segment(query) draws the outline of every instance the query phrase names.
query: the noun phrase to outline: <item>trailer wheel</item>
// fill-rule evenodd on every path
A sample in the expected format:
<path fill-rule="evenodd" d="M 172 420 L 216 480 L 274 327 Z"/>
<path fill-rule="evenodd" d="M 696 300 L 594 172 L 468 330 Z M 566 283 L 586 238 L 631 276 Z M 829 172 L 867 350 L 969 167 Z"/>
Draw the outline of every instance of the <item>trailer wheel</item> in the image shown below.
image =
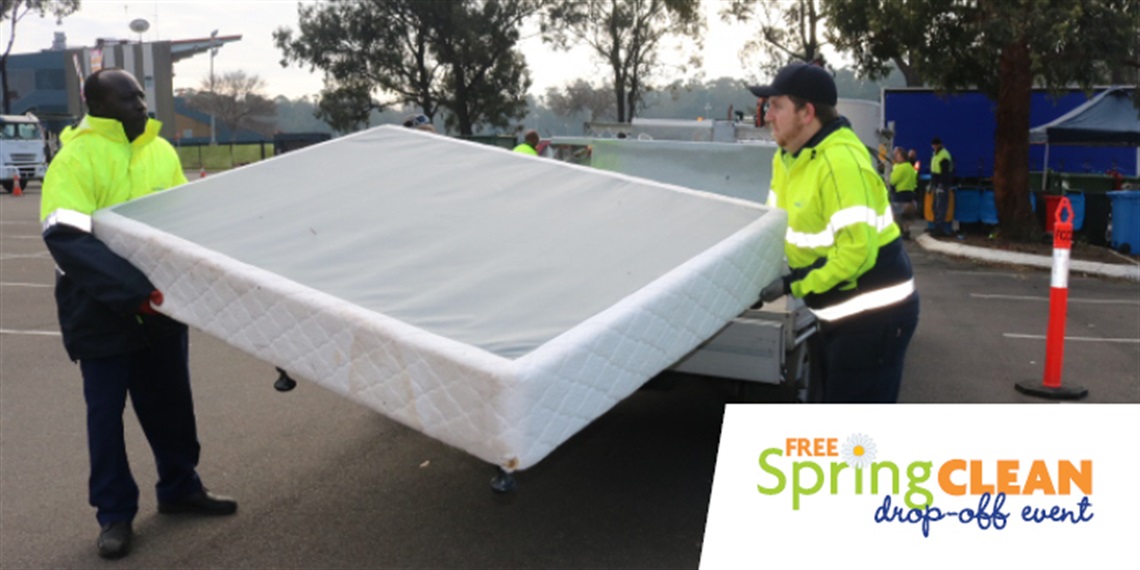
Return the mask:
<path fill-rule="evenodd" d="M 822 401 L 822 387 L 823 367 L 821 359 L 822 352 L 819 346 L 818 335 L 813 334 L 786 355 L 784 373 L 784 380 L 781 385 L 785 391 L 785 401 L 800 403 L 817 403 Z"/>
<path fill-rule="evenodd" d="M 6 180 L 4 181 L 0 181 L 0 185 L 6 193 L 12 193 L 14 188 L 14 182 L 10 180 Z"/>

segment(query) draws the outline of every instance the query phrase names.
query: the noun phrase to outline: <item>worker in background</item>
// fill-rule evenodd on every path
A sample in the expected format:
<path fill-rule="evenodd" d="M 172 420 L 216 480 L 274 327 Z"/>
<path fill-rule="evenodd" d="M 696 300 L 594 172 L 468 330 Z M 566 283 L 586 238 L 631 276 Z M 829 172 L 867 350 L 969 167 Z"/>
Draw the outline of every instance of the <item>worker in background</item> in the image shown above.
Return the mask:
<path fill-rule="evenodd" d="M 156 489 L 159 513 L 234 514 L 237 502 L 206 491 L 197 472 L 200 451 L 189 376 L 187 326 L 157 313 L 153 307 L 162 304 L 162 295 L 142 272 L 112 250 L 91 232 L 93 212 L 187 182 L 174 147 L 157 135 L 162 124 L 148 117 L 144 91 L 134 77 L 122 69 L 106 68 L 91 75 L 84 83 L 84 96 L 90 112 L 79 124 L 61 134 L 62 147 L 48 169 L 42 189 L 41 217 L 44 241 L 57 266 L 55 294 L 63 342 L 70 359 L 78 362 L 83 379 L 90 464 L 89 499 L 101 528 L 96 544 L 100 557 L 117 559 L 129 553 L 133 535 L 132 522 L 138 511 L 139 490 L 130 470 L 124 438 L 123 414 L 128 395 L 155 458 L 158 474 Z"/>
<path fill-rule="evenodd" d="M 822 397 L 825 402 L 897 402 L 906 350 L 918 323 L 919 305 L 911 265 L 892 217 L 885 183 L 875 172 L 870 153 L 836 109 L 837 92 L 833 77 L 821 67 L 795 62 L 781 69 L 769 85 L 749 87 L 754 95 L 768 98 L 767 122 L 780 149 L 774 156 L 769 204 L 787 211 L 788 226 L 784 245 L 790 272 L 763 288 L 760 302 L 770 302 L 788 293 L 803 299 L 819 319 L 825 378 Z"/>
<path fill-rule="evenodd" d="M 406 117 L 403 123 L 403 127 L 430 132 L 437 132 L 429 117 L 423 114 L 419 114 L 417 115 Z"/>
<path fill-rule="evenodd" d="M 1124 185 L 1124 177 L 1117 165 L 1116 161 L 1113 160 L 1109 169 L 1106 171 L 1106 175 L 1110 177 L 1112 181 L 1112 190 L 1122 190 Z"/>
<path fill-rule="evenodd" d="M 944 236 L 953 234 L 951 222 L 946 221 L 952 189 L 954 168 L 953 160 L 948 150 L 944 147 L 940 138 L 934 137 L 931 144 L 933 151 L 930 167 L 931 173 L 931 188 L 934 193 L 933 230 L 941 232 Z"/>
<path fill-rule="evenodd" d="M 537 150 L 540 140 L 539 134 L 535 130 L 531 129 L 526 131 L 524 135 L 524 141 L 513 148 L 513 152 L 516 152 L 533 156 L 538 156 Z"/>
<path fill-rule="evenodd" d="M 919 178 L 918 186 L 916 190 L 916 197 L 920 210 L 924 208 L 927 194 L 930 191 L 929 184 L 923 184 L 920 175 L 922 165 L 918 158 L 918 154 L 917 149 L 912 148 L 907 151 L 907 160 L 912 166 L 915 171 L 916 177 Z M 915 217 L 921 217 L 917 211 Z"/>
<path fill-rule="evenodd" d="M 893 164 L 890 176 L 892 210 L 896 220 L 900 227 L 902 237 L 905 241 L 910 239 L 910 224 L 914 220 L 917 209 L 916 191 L 918 173 L 907 159 L 901 147 L 895 147 L 893 154 Z"/>

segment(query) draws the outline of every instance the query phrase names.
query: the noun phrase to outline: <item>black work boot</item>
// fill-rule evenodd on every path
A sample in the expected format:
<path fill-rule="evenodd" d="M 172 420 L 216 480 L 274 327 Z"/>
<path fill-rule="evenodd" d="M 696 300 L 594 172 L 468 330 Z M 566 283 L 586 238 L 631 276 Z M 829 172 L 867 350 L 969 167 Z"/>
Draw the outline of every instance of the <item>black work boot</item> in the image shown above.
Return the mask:
<path fill-rule="evenodd" d="M 201 515 L 233 515 L 237 509 L 237 502 L 229 497 L 214 494 L 203 487 L 201 490 L 177 501 L 165 503 L 159 503 L 158 510 L 160 514 L 176 514 L 185 513 Z"/>
<path fill-rule="evenodd" d="M 129 552 L 133 534 L 130 521 L 118 521 L 102 526 L 97 542 L 98 553 L 102 557 L 108 559 L 117 559 L 126 556 Z"/>

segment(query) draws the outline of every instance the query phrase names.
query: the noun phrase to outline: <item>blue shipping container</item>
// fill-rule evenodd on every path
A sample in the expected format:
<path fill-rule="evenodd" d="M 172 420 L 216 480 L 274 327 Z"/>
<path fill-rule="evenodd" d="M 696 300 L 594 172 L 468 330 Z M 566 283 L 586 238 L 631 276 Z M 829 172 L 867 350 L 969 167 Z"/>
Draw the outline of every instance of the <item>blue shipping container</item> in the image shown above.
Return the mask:
<path fill-rule="evenodd" d="M 917 150 L 924 172 L 929 172 L 929 163 L 932 155 L 931 138 L 939 137 L 954 159 L 957 177 L 986 178 L 993 176 L 995 120 L 995 103 L 979 92 L 971 91 L 940 95 L 929 89 L 884 89 L 882 97 L 882 109 L 884 125 L 894 122 L 895 134 L 894 145 Z M 1049 148 L 1049 168 L 1056 171 L 1104 173 L 1114 165 L 1127 175 L 1138 173 L 1136 149 L 1128 147 L 1112 147 L 1062 146 L 1054 145 Z M 1083 91 L 1072 88 L 1056 99 L 1043 90 L 1033 90 L 1031 104 L 1030 127 L 1038 126 L 1057 118 L 1088 100 Z M 1045 145 L 1030 145 L 1029 171 L 1042 171 Z"/>

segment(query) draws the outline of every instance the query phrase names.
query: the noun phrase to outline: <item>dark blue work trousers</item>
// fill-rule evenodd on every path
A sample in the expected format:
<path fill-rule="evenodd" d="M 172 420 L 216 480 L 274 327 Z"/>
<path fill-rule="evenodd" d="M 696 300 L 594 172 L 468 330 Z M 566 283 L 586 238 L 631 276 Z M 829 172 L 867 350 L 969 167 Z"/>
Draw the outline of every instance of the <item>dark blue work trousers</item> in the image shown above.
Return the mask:
<path fill-rule="evenodd" d="M 946 221 L 949 209 L 949 204 L 953 190 L 949 186 L 937 185 L 934 188 L 934 204 L 933 206 L 934 228 L 945 236 L 953 233 L 953 227 L 952 222 Z"/>
<path fill-rule="evenodd" d="M 823 402 L 828 403 L 893 403 L 897 401 L 902 377 L 906 351 L 917 326 L 919 307 L 918 293 L 900 304 L 852 316 L 834 323 L 823 323 L 820 334 L 823 347 L 824 375 Z"/>
<path fill-rule="evenodd" d="M 123 414 L 128 393 L 140 424 L 154 454 L 159 478 L 156 487 L 158 501 L 162 503 L 176 501 L 199 491 L 203 487 L 196 472 L 200 450 L 197 437 L 188 366 L 188 335 L 185 331 L 180 334 L 153 339 L 149 347 L 129 354 L 80 361 L 87 407 L 87 423 L 90 460 L 89 503 L 97 509 L 96 517 L 100 525 L 133 519 L 138 510 L 139 489 L 131 473 L 124 438 Z"/>

